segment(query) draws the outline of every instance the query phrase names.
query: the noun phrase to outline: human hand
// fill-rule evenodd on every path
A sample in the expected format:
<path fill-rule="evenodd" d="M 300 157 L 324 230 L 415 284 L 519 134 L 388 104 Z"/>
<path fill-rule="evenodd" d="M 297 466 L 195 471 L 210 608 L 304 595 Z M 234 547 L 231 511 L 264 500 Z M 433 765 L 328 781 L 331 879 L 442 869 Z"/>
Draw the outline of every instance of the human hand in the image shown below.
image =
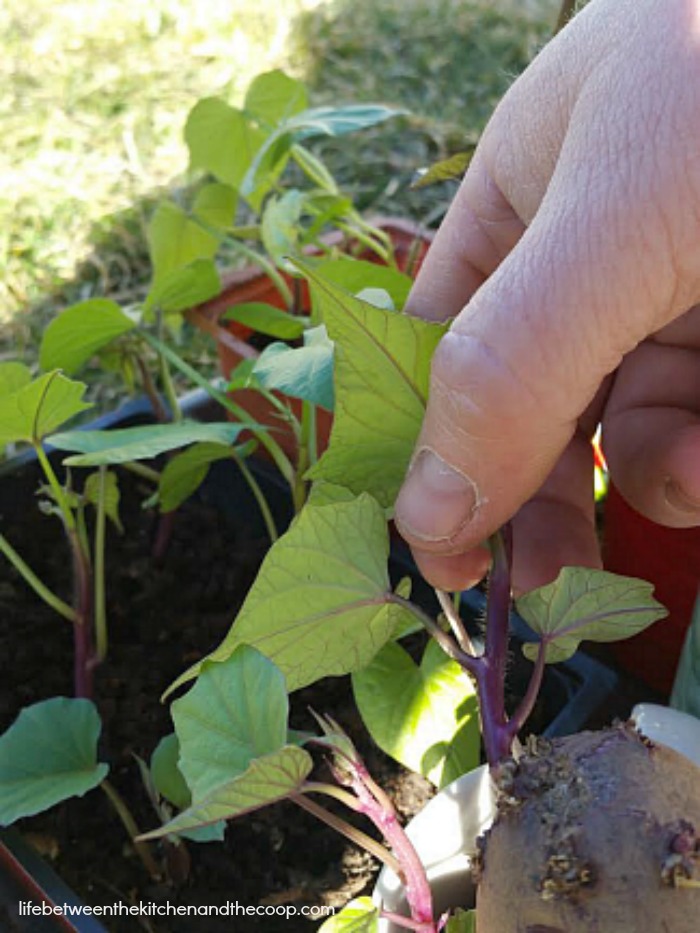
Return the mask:
<path fill-rule="evenodd" d="M 654 521 L 679 528 L 700 524 L 700 307 L 700 166 L 700 2 L 696 0 L 593 0 L 516 81 L 495 112 L 411 293 L 407 311 L 433 320 L 457 316 L 434 356 L 428 409 L 409 473 L 396 505 L 396 520 L 426 578 L 446 590 L 464 589 L 484 575 L 489 557 L 480 543 L 514 515 L 514 590 L 525 591 L 553 579 L 563 564 L 599 566 L 600 557 L 595 533 L 590 436 L 600 421 L 610 474 L 629 503 Z"/>

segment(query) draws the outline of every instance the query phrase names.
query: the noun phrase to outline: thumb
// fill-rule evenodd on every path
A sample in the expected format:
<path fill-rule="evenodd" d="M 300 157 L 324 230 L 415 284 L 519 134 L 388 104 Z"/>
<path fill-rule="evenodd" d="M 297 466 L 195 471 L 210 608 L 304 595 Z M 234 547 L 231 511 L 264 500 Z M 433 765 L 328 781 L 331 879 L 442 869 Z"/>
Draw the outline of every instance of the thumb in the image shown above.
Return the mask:
<path fill-rule="evenodd" d="M 468 552 L 509 519 L 543 484 L 576 432 L 578 420 L 594 399 L 605 377 L 616 369 L 624 354 L 684 308 L 674 306 L 678 293 L 667 226 L 648 200 L 635 198 L 640 178 L 633 183 L 612 174 L 592 188 L 583 162 L 570 171 L 562 159 L 532 222 L 512 250 L 458 315 L 434 355 L 427 413 L 408 474 L 396 504 L 396 521 L 404 537 L 419 552 L 447 557 Z M 581 502 L 580 490 L 559 482 L 560 496 Z M 456 269 L 464 266 L 469 259 L 455 253 L 449 258 Z M 575 469 L 576 482 L 580 488 L 582 470 Z M 421 282 L 422 293 L 429 291 L 429 283 Z M 442 256 L 443 276 L 448 264 Z"/>

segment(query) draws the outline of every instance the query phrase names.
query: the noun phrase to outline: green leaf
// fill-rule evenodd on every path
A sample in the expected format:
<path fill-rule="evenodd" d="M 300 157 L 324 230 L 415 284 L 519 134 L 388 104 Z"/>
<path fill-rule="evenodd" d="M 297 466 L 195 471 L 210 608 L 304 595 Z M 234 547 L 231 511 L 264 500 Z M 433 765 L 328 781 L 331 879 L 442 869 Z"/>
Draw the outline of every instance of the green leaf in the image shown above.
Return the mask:
<path fill-rule="evenodd" d="M 333 373 L 333 343 L 329 340 L 324 326 L 306 330 L 304 337 L 304 347 L 294 348 L 282 343 L 274 343 L 265 349 L 255 364 L 253 374 L 264 388 L 279 390 L 292 397 L 308 401 L 332 411 L 334 406 Z"/>
<path fill-rule="evenodd" d="M 317 933 L 378 933 L 379 927 L 379 908 L 375 905 L 370 897 L 365 896 L 355 899 L 349 903 L 338 913 L 326 920 L 319 929 Z"/>
<path fill-rule="evenodd" d="M 102 431 L 72 431 L 51 435 L 50 442 L 52 446 L 62 450 L 75 451 L 80 455 L 67 457 L 64 463 L 69 466 L 95 466 L 122 463 L 137 460 L 151 459 L 159 454 L 200 441 L 216 442 L 231 445 L 246 426 L 241 424 L 221 423 L 204 423 L 184 421 L 176 423 Z"/>
<path fill-rule="evenodd" d="M 476 933 L 476 909 L 467 910 L 457 909 L 456 913 L 449 919 L 445 928 L 445 933 Z"/>
<path fill-rule="evenodd" d="M 41 812 L 70 797 L 81 796 L 101 783 L 109 771 L 107 764 L 97 763 L 97 744 L 101 728 L 99 714 L 90 700 L 58 697 L 24 708 L 13 724 L 0 738 L 0 824 L 8 825 L 21 818 Z"/>
<path fill-rule="evenodd" d="M 302 140 L 318 136 L 338 136 L 376 125 L 405 112 L 380 105 L 363 104 L 337 108 L 331 107 L 322 107 L 307 109 L 279 123 L 275 131 L 268 135 L 253 159 L 240 185 L 241 195 L 248 197 L 255 189 L 264 170 L 269 171 L 268 165 L 277 163 L 289 153 L 293 144 Z"/>
<path fill-rule="evenodd" d="M 169 512 L 176 509 L 197 490 L 206 477 L 212 463 L 231 458 L 232 450 L 230 445 L 211 441 L 197 443 L 170 459 L 161 473 L 159 482 L 158 501 L 162 512 Z"/>
<path fill-rule="evenodd" d="M 439 645 L 430 640 L 419 667 L 404 649 L 394 642 L 386 644 L 367 667 L 352 674 L 354 696 L 366 727 L 379 747 L 408 768 L 424 775 L 440 788 L 480 764 L 480 740 L 476 694 L 472 683 L 456 662 L 446 657 Z"/>
<path fill-rule="evenodd" d="M 281 309 L 262 302 L 240 303 L 227 310 L 223 316 L 223 320 L 233 320 L 245 325 L 260 333 L 283 340 L 293 340 L 303 335 L 306 324 L 305 319 L 292 315 Z"/>
<path fill-rule="evenodd" d="M 456 153 L 446 159 L 437 162 L 421 172 L 418 178 L 411 187 L 416 190 L 440 182 L 462 178 L 468 167 L 474 152 L 474 148 L 465 151 Z"/>
<path fill-rule="evenodd" d="M 56 370 L 22 385 L 14 393 L 0 397 L 0 445 L 18 441 L 37 443 L 62 424 L 79 413 L 92 407 L 91 403 L 82 401 L 86 385 L 69 379 Z"/>
<path fill-rule="evenodd" d="M 364 288 L 355 296 L 362 301 L 382 309 L 392 311 L 396 310 L 393 300 L 390 295 L 385 289 L 377 288 Z"/>
<path fill-rule="evenodd" d="M 191 794 L 178 765 L 180 751 L 177 736 L 173 733 L 161 739 L 151 758 L 150 773 L 154 786 L 159 794 L 179 809 L 186 809 L 191 804 Z M 225 830 L 225 821 L 219 821 L 210 825 L 179 833 L 183 837 L 198 843 L 223 841 Z"/>
<path fill-rule="evenodd" d="M 358 497 L 345 487 L 340 485 L 318 481 L 313 484 L 307 501 L 310 506 L 321 506 L 339 502 L 352 502 Z"/>
<path fill-rule="evenodd" d="M 221 664 L 205 663 L 197 681 L 190 691 L 172 704 L 171 711 L 180 747 L 179 766 L 196 803 L 213 789 L 245 772 L 253 760 L 282 748 L 287 742 L 288 700 L 283 673 L 255 648 L 242 644 Z"/>
<path fill-rule="evenodd" d="M 283 671 L 290 692 L 326 676 L 340 675 L 365 666 L 388 639 L 406 611 L 392 603 L 387 568 L 389 544 L 385 517 L 375 500 L 365 495 L 352 501 L 305 508 L 287 532 L 270 549 L 237 619 L 221 645 L 209 656 L 209 660 L 225 661 L 241 643 L 257 647 Z M 202 666 L 198 664 L 181 676 L 169 690 L 192 678 Z"/>
<path fill-rule="evenodd" d="M 287 745 L 275 751 L 253 760 L 245 772 L 225 783 L 213 788 L 210 792 L 164 826 L 141 836 L 140 839 L 150 839 L 173 833 L 179 834 L 246 813 L 285 798 L 299 790 L 313 766 L 313 761 L 308 753 L 295 745 Z"/>
<path fill-rule="evenodd" d="M 178 764 L 180 749 L 178 738 L 175 733 L 171 733 L 161 739 L 152 755 L 150 763 L 150 771 L 154 786 L 159 794 L 179 809 L 184 809 L 191 804 L 191 795 Z"/>
<path fill-rule="evenodd" d="M 670 705 L 674 708 L 700 718 L 700 599 L 695 606 L 693 617 L 685 641 L 675 679 Z"/>
<path fill-rule="evenodd" d="M 181 268 L 173 269 L 165 273 L 155 282 L 148 295 L 145 304 L 145 309 L 159 308 L 171 314 L 187 310 L 219 293 L 222 288 L 218 272 L 212 259 L 198 259 Z"/>
<path fill-rule="evenodd" d="M 666 609 L 652 597 L 653 585 L 645 581 L 600 570 L 580 567 L 564 567 L 555 581 L 528 593 L 518 599 L 516 605 L 521 616 L 540 637 L 546 648 L 546 662 L 551 663 L 565 660 L 573 655 L 582 640 L 606 642 L 619 640 L 632 636 L 668 614 Z M 537 644 L 523 645 L 523 652 L 531 661 L 536 658 L 539 650 Z"/>
<path fill-rule="evenodd" d="M 345 292 L 355 295 L 367 288 L 381 289 L 389 294 L 395 308 L 401 309 L 405 304 L 413 282 L 410 277 L 394 268 L 363 260 L 354 259 L 350 257 L 341 257 L 336 259 L 325 260 L 315 267 L 315 272 L 323 281 L 340 288 Z M 312 297 L 316 306 L 317 293 L 313 292 Z"/>
<path fill-rule="evenodd" d="M 198 192 L 192 206 L 192 213 L 212 227 L 223 230 L 229 229 L 234 223 L 237 207 L 238 197 L 234 188 L 226 184 L 215 182 L 203 186 Z"/>
<path fill-rule="evenodd" d="M 10 362 L 0 363 L 0 399 L 13 394 L 28 384 L 31 380 L 31 373 L 28 367 L 20 362 Z"/>
<path fill-rule="evenodd" d="M 147 236 L 153 269 L 152 293 L 158 294 L 158 289 L 164 288 L 171 273 L 179 271 L 199 259 L 212 259 L 218 248 L 219 240 L 186 214 L 181 208 L 169 201 L 163 201 L 158 206 L 148 226 Z M 155 299 L 149 296 L 146 303 L 149 307 L 153 305 Z"/>
<path fill-rule="evenodd" d="M 194 170 L 203 170 L 210 173 L 218 180 L 243 194 L 255 210 L 259 209 L 262 199 L 284 165 L 284 153 L 280 153 L 274 164 L 268 164 L 267 160 L 261 160 L 259 176 L 244 193 L 241 189 L 243 180 L 266 139 L 268 135 L 253 124 L 247 114 L 229 105 L 221 99 L 212 97 L 200 100 L 193 108 L 188 117 L 185 129 L 185 138 L 190 154 L 190 167 Z"/>
<path fill-rule="evenodd" d="M 252 81 L 247 91 L 243 108 L 269 125 L 273 125 L 306 109 L 308 105 L 308 93 L 303 83 L 290 77 L 280 70 L 274 70 L 259 75 Z"/>
<path fill-rule="evenodd" d="M 363 302 L 322 279 L 305 266 L 304 270 L 317 297 L 322 317 L 335 344 L 335 414 L 329 448 L 306 476 L 346 486 L 355 493 L 370 492 L 383 506 L 391 507 L 402 484 L 423 418 L 428 393 L 431 357 L 447 326 L 384 310 Z"/>
<path fill-rule="evenodd" d="M 119 337 L 135 328 L 136 324 L 115 302 L 102 298 L 94 298 L 74 305 L 66 309 L 51 321 L 44 332 L 40 348 L 40 364 L 43 370 L 61 369 L 68 375 L 74 374 L 97 352 Z"/>
<path fill-rule="evenodd" d="M 300 221 L 305 209 L 306 193 L 293 188 L 280 196 L 271 196 L 265 206 L 261 222 L 261 233 L 263 244 L 275 264 L 284 269 L 290 269 L 287 258 L 299 254 Z"/>
<path fill-rule="evenodd" d="M 124 530 L 120 520 L 119 513 L 120 494 L 117 474 L 112 471 L 106 471 L 104 478 L 104 499 L 105 513 L 121 533 Z M 83 493 L 86 500 L 96 508 L 99 504 L 101 487 L 100 472 L 98 471 L 89 475 L 85 482 Z"/>

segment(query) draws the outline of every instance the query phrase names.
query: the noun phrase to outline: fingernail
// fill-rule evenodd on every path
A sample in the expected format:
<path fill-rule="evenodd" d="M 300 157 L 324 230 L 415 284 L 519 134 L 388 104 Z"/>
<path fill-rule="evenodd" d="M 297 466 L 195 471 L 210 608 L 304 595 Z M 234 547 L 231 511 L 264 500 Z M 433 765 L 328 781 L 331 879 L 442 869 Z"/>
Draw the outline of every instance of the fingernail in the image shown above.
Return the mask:
<path fill-rule="evenodd" d="M 472 481 L 464 474 L 456 470 L 429 448 L 422 448 L 415 457 L 396 503 L 396 520 L 399 527 L 408 537 L 428 542 L 436 542 L 452 538 L 471 520 L 477 501 L 476 490 Z"/>
<path fill-rule="evenodd" d="M 700 512 L 700 500 L 687 494 L 679 484 L 671 478 L 666 478 L 664 490 L 666 501 L 674 508 L 682 512 L 694 514 Z"/>

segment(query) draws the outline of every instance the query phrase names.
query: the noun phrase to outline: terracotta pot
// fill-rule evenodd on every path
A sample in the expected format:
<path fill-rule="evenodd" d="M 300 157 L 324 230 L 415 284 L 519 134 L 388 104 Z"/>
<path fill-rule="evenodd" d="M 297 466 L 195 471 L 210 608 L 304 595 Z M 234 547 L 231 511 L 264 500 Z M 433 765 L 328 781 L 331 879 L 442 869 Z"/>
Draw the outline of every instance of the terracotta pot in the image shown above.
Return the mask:
<path fill-rule="evenodd" d="M 234 305 L 249 302 L 263 302 L 285 310 L 284 302 L 274 284 L 262 270 L 256 267 L 249 267 L 226 274 L 222 278 L 222 291 L 218 296 L 188 311 L 185 316 L 194 325 L 214 338 L 216 342 L 221 372 L 225 379 L 229 379 L 231 371 L 243 360 L 255 358 L 260 354 L 245 341 L 252 333 L 250 329 L 236 322 L 221 322 L 222 315 Z M 415 274 L 423 260 L 432 239 L 432 232 L 424 230 L 410 221 L 398 218 L 372 218 L 371 222 L 389 235 L 392 241 L 399 270 Z M 290 428 L 282 422 L 272 406 L 257 391 L 244 389 L 231 393 L 231 397 L 259 423 L 273 426 L 276 430 L 275 437 L 287 455 L 294 459 L 296 455 L 296 441 Z M 333 416 L 323 409 L 317 409 L 317 432 L 319 453 L 326 448 Z M 291 289 L 300 289 L 299 306 L 308 313 L 310 306 L 308 287 L 305 282 L 283 275 Z M 380 261 L 376 255 L 365 249 L 356 253 L 357 258 L 376 262 Z M 339 234 L 332 234 L 326 241 L 328 245 L 342 245 L 343 237 Z M 300 417 L 301 403 L 297 400 L 287 400 L 296 416 Z"/>
<path fill-rule="evenodd" d="M 610 571 L 649 580 L 655 586 L 655 596 L 669 611 L 669 616 L 632 638 L 612 644 L 612 652 L 620 665 L 667 697 L 671 691 L 680 655 L 692 615 L 700 580 L 700 528 L 678 529 L 662 527 L 641 516 L 628 505 L 617 490 L 611 485 L 605 505 L 604 566 Z"/>

